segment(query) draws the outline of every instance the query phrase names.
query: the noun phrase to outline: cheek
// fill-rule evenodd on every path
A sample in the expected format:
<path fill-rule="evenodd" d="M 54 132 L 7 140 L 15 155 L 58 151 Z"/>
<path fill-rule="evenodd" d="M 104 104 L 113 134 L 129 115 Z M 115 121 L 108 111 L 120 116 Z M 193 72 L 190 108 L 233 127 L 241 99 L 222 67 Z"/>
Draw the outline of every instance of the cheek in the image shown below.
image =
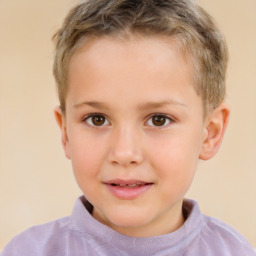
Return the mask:
<path fill-rule="evenodd" d="M 150 150 L 150 156 L 152 165 L 160 172 L 159 175 L 174 175 L 177 179 L 179 178 L 184 179 L 184 177 L 193 175 L 199 158 L 200 148 L 200 140 L 198 134 L 192 134 L 179 132 L 172 136 L 163 136 L 149 143 Z"/>
<path fill-rule="evenodd" d="M 96 140 L 89 137 L 85 137 L 77 135 L 78 136 L 73 136 L 70 141 L 70 145 L 71 159 L 74 173 L 77 179 L 81 179 L 85 178 L 88 179 L 88 178 L 97 176 L 98 173 L 104 157 L 104 149 L 102 141 Z"/>
<path fill-rule="evenodd" d="M 173 200 L 177 200 L 181 198 L 185 195 L 189 188 L 193 180 L 195 173 L 198 161 L 198 155 L 191 151 L 193 147 L 191 147 L 187 144 L 175 139 L 174 139 L 170 141 L 166 141 L 163 143 L 152 147 L 151 161 L 151 165 L 154 169 L 156 173 L 161 190 L 161 202 L 172 202 Z"/>

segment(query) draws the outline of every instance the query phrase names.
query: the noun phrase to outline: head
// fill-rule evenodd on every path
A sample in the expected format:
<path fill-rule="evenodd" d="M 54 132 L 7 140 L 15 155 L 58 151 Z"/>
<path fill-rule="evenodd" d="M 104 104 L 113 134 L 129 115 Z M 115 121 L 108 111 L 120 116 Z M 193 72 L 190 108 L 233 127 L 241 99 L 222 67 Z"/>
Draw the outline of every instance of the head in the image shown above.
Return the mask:
<path fill-rule="evenodd" d="M 229 110 L 223 101 L 225 90 L 226 51 L 223 39 L 209 16 L 192 1 L 150 1 L 95 0 L 85 2 L 72 10 L 66 19 L 63 26 L 55 36 L 57 48 L 54 66 L 54 72 L 58 87 L 61 107 L 56 109 L 55 114 L 62 133 L 62 143 L 67 157 L 72 161 L 73 169 L 77 182 L 84 194 L 94 207 L 92 216 L 121 233 L 132 236 L 152 236 L 164 234 L 175 230 L 183 224 L 184 220 L 182 213 L 182 200 L 193 179 L 197 164 L 199 159 L 209 159 L 216 153 L 220 145 L 228 119 Z"/>

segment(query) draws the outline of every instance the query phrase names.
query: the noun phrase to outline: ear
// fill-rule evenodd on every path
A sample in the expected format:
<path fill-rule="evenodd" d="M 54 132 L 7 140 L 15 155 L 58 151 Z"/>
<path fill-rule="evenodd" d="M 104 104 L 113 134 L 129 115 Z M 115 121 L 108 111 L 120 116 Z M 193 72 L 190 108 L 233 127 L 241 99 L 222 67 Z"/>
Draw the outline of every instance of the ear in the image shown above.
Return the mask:
<path fill-rule="evenodd" d="M 66 121 L 65 116 L 63 112 L 59 106 L 54 109 L 55 118 L 59 127 L 60 127 L 61 133 L 61 138 L 62 146 L 63 146 L 66 157 L 69 159 L 72 157 L 70 157 L 69 142 L 67 132 L 66 125 Z"/>
<path fill-rule="evenodd" d="M 220 146 L 227 126 L 230 112 L 229 106 L 225 103 L 222 103 L 216 108 L 207 116 L 205 124 L 204 136 L 201 151 L 199 158 L 203 160 L 207 160 L 213 157 L 217 152 Z"/>

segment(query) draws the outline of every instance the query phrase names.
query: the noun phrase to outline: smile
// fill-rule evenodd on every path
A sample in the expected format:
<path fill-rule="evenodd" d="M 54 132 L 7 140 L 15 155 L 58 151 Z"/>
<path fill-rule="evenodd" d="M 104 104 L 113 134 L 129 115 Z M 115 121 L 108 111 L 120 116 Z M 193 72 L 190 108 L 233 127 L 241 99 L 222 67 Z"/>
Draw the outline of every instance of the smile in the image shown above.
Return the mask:
<path fill-rule="evenodd" d="M 107 188 L 110 193 L 116 197 L 123 200 L 131 200 L 136 198 L 142 195 L 143 194 L 152 187 L 154 183 L 141 181 L 129 180 L 112 180 L 110 181 L 102 183 L 107 187 Z"/>
<path fill-rule="evenodd" d="M 117 186 L 122 187 L 132 188 L 142 186 L 149 184 L 151 183 L 142 183 L 136 184 L 138 183 L 130 184 L 118 184 L 112 183 L 109 185 L 113 186 Z"/>

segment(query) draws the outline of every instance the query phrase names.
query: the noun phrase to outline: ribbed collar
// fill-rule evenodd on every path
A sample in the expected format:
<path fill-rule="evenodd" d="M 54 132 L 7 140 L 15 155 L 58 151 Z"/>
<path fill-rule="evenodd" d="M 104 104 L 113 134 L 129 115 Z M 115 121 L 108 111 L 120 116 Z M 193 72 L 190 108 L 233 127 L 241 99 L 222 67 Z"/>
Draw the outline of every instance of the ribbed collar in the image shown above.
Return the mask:
<path fill-rule="evenodd" d="M 157 254 L 161 252 L 161 256 L 164 251 L 168 250 L 168 255 L 179 255 L 186 250 L 188 246 L 201 230 L 205 224 L 203 216 L 196 201 L 185 199 L 183 203 L 183 212 L 188 216 L 183 226 L 174 232 L 164 235 L 153 237 L 139 238 L 129 237 L 121 234 L 101 223 L 91 216 L 92 205 L 86 200 L 84 196 L 77 199 L 71 217 L 70 227 L 78 231 L 81 235 L 93 237 L 101 243 L 101 242 L 109 244 L 115 248 L 125 252 L 129 252 L 129 255 L 136 255 L 145 256 Z"/>

